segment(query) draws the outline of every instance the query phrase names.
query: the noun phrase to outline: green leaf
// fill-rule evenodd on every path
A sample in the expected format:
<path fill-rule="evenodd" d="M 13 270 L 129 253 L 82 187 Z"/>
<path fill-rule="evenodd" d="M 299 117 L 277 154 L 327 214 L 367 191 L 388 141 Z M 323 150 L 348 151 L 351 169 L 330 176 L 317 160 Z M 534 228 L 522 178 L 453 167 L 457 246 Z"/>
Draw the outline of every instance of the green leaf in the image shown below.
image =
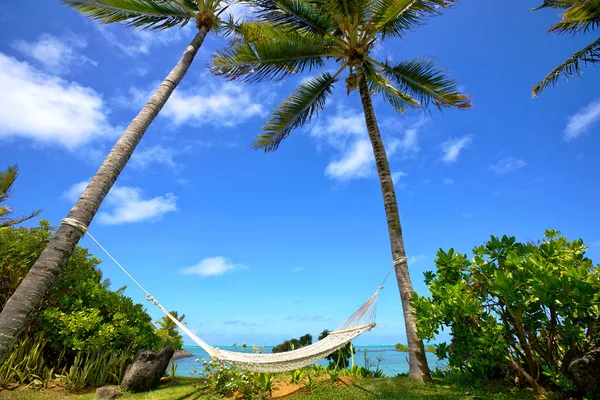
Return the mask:
<path fill-rule="evenodd" d="M 283 101 L 272 113 L 271 117 L 262 129 L 264 131 L 258 137 L 253 144 L 253 148 L 268 151 L 273 151 L 277 149 L 282 140 L 286 138 L 292 130 L 303 125 L 324 108 L 326 102 L 327 96 L 331 94 L 333 85 L 342 69 L 332 77 L 329 73 L 325 73 L 304 83 L 297 88 L 292 95 Z"/>
<path fill-rule="evenodd" d="M 581 74 L 580 63 L 583 63 L 586 67 L 588 63 L 595 63 L 600 62 L 600 39 L 597 40 L 574 54 L 568 59 L 553 70 L 541 81 L 532 88 L 532 95 L 535 97 L 549 86 L 551 85 L 555 86 L 561 77 L 568 78 L 575 76 L 579 76 Z"/>
<path fill-rule="evenodd" d="M 402 36 L 407 32 L 424 23 L 428 16 L 439 14 L 439 10 L 444 7 L 449 7 L 457 2 L 453 0 L 380 0 L 373 11 L 371 22 L 373 26 L 373 31 L 381 34 L 383 38 L 390 36 Z"/>
<path fill-rule="evenodd" d="M 468 109 L 472 106 L 470 98 L 458 91 L 456 80 L 452 79 L 443 71 L 438 69 L 433 61 L 421 58 L 417 58 L 411 61 L 403 62 L 396 65 L 390 65 L 386 63 L 375 63 L 383 68 L 383 72 L 387 78 L 394 82 L 399 89 L 418 100 L 425 110 L 431 102 L 439 109 L 443 107 L 452 107 L 462 109 Z"/>
<path fill-rule="evenodd" d="M 373 93 L 381 94 L 385 101 L 389 102 L 398 112 L 403 113 L 406 109 L 406 107 L 413 108 L 419 106 L 419 102 L 406 93 L 402 92 L 393 86 L 389 80 L 382 75 L 381 71 L 377 70 L 373 64 L 369 62 L 363 62 L 363 68 L 364 74 L 370 89 Z"/>
<path fill-rule="evenodd" d="M 62 0 L 67 6 L 96 21 L 105 24 L 120 22 L 132 27 L 152 30 L 159 29 L 165 29 L 177 26 L 183 27 L 195 16 L 192 11 L 186 7 L 182 7 L 178 2 L 166 0 Z"/>

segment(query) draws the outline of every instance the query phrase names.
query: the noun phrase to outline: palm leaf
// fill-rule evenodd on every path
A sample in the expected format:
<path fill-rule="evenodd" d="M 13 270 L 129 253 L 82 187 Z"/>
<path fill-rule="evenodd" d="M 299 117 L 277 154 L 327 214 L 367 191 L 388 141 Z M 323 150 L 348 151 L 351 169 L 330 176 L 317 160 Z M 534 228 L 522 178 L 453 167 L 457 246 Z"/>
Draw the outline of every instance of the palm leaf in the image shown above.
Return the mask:
<path fill-rule="evenodd" d="M 299 0 L 254 0 L 252 3 L 257 6 L 258 10 L 256 13 L 261 20 L 288 27 L 292 29 L 298 29 L 322 36 L 328 35 L 332 30 L 332 22 L 330 18 L 319 10 L 314 4 L 307 1 Z"/>
<path fill-rule="evenodd" d="M 556 85 L 561 76 L 567 78 L 581 75 L 580 64 L 582 62 L 586 65 L 589 63 L 595 63 L 600 62 L 600 39 L 597 39 L 596 41 L 576 53 L 552 71 L 540 82 L 535 85 L 532 90 L 533 97 L 535 97 L 549 86 L 552 85 Z"/>
<path fill-rule="evenodd" d="M 438 69 L 433 61 L 421 58 L 417 58 L 411 61 L 403 62 L 393 66 L 370 59 L 368 60 L 382 67 L 384 75 L 394 83 L 402 91 L 408 94 L 419 101 L 422 107 L 426 109 L 431 102 L 439 109 L 443 107 L 452 107 L 462 109 L 467 109 L 472 106 L 470 98 L 458 91 L 456 80 L 452 79 L 443 71 Z"/>
<path fill-rule="evenodd" d="M 327 96 L 331 94 L 333 85 L 337 79 L 337 76 L 346 68 L 345 66 L 332 76 L 328 73 L 323 74 L 306 82 L 301 85 L 273 111 L 271 117 L 262 128 L 262 132 L 257 138 L 251 146 L 255 149 L 260 149 L 266 152 L 273 151 L 277 149 L 282 140 L 289 136 L 290 132 L 294 129 L 302 126 L 325 107 Z"/>
<path fill-rule="evenodd" d="M 565 12 L 561 21 L 550 28 L 548 32 L 571 33 L 586 32 L 598 28 L 600 25 L 600 0 L 586 0 L 574 5 Z"/>
<path fill-rule="evenodd" d="M 413 98 L 409 95 L 399 90 L 392 85 L 390 81 L 383 76 L 380 71 L 379 72 L 371 62 L 364 62 L 362 65 L 365 77 L 369 86 L 370 91 L 381 94 L 384 100 L 390 103 L 394 109 L 401 113 L 405 111 L 407 106 L 412 108 L 420 105 L 418 101 Z"/>
<path fill-rule="evenodd" d="M 370 25 L 372 31 L 371 36 L 380 33 L 383 38 L 390 36 L 402 36 L 407 32 L 424 23 L 428 16 L 438 14 L 441 7 L 449 7 L 454 4 L 457 0 L 380 0 L 377 4 L 372 16 Z"/>
<path fill-rule="evenodd" d="M 566 9 L 571 7 L 581 0 L 544 0 L 543 4 L 535 8 L 531 9 L 533 11 L 539 10 L 545 8 L 562 9 Z"/>
<path fill-rule="evenodd" d="M 104 24 L 108 24 L 118 22 L 122 22 L 131 27 L 154 30 L 155 29 L 165 29 L 176 26 L 185 26 L 194 16 L 193 10 L 188 8 L 186 4 L 177 1 L 161 0 L 61 0 L 68 6 L 82 14 Z"/>
<path fill-rule="evenodd" d="M 18 176 L 18 165 L 9 165 L 6 171 L 0 171 L 0 202 L 3 202 L 9 199 L 11 192 L 12 187 L 15 181 Z"/>
<path fill-rule="evenodd" d="M 32 218 L 40 214 L 42 210 L 38 210 L 28 215 L 18 218 L 12 218 L 0 217 L 0 228 L 3 228 L 19 224 Z M 0 207 L 1 210 L 4 207 Z M 12 210 L 8 211 L 12 213 Z"/>
<path fill-rule="evenodd" d="M 217 52 L 212 61 L 212 72 L 217 75 L 224 75 L 230 79 L 241 79 L 245 81 L 258 82 L 271 79 L 280 80 L 291 74 L 297 73 L 309 68 L 324 66 L 324 57 L 333 55 L 327 53 L 328 47 L 322 42 L 312 40 L 301 34 L 289 32 L 286 36 L 278 39 L 265 37 L 250 44 L 242 43 Z"/>

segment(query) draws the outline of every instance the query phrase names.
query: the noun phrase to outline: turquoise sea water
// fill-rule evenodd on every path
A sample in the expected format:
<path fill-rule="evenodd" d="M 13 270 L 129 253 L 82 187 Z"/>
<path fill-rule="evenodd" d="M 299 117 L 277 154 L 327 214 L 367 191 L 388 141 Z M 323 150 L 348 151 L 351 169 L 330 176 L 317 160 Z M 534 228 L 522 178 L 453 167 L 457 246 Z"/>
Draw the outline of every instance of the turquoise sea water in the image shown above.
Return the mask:
<path fill-rule="evenodd" d="M 367 363 L 371 363 L 371 368 L 374 369 L 379 362 L 379 367 L 389 376 L 394 376 L 399 373 L 408 372 L 408 353 L 395 351 L 394 346 L 362 346 L 356 348 L 356 353 L 354 357 L 354 364 L 365 367 L 365 355 L 364 351 L 366 350 Z M 175 361 L 177 368 L 176 375 L 181 376 L 190 376 L 192 371 L 196 369 L 202 371 L 202 358 L 209 359 L 208 355 L 204 350 L 197 346 L 185 346 L 183 347 L 195 356 Z M 430 368 L 433 370 L 437 368 L 443 369 L 446 365 L 437 359 L 436 355 L 426 352 Z M 223 345 L 222 349 L 238 351 L 241 349 Z M 271 353 L 271 347 L 266 346 L 263 351 L 266 353 Z M 328 363 L 325 359 L 316 363 L 326 366 Z M 247 353 L 252 349 L 246 349 Z M 196 363 L 197 358 L 200 362 Z"/>

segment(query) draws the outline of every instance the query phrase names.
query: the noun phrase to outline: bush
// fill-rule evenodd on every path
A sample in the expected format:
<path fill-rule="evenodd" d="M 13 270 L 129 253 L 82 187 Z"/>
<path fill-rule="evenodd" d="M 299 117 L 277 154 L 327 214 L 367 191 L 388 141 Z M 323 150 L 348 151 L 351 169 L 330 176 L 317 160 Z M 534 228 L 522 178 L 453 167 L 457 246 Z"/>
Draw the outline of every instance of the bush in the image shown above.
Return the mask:
<path fill-rule="evenodd" d="M 335 368 L 340 368 L 344 369 L 350 367 L 350 358 L 355 354 L 355 350 L 350 342 L 326 357 L 327 360 L 330 361 L 329 366 L 330 369 Z M 321 340 L 328 336 L 330 332 L 329 330 L 324 330 L 319 336 L 318 340 Z"/>
<path fill-rule="evenodd" d="M 546 231 L 544 240 L 537 243 L 518 243 L 514 237 L 491 238 L 489 242 L 474 249 L 472 261 L 451 249 L 447 252 L 439 249 L 436 260 L 437 273 L 425 272 L 425 280 L 431 294 L 429 298 L 415 294 L 411 302 L 415 310 L 419 334 L 422 339 L 431 340 L 446 326 L 452 331 L 451 344 L 443 343 L 437 346 L 436 353 L 440 359 L 447 358 L 450 367 L 469 372 L 486 379 L 510 375 L 541 393 L 546 384 L 572 390 L 572 384 L 565 374 L 570 361 L 600 344 L 600 267 L 584 256 L 586 248 L 581 240 L 569 242 L 556 231 Z"/>
<path fill-rule="evenodd" d="M 109 290 L 110 280 L 102 280 L 102 274 L 98 267 L 101 261 L 90 254 L 87 249 L 77 246 L 46 297 L 42 305 L 25 332 L 23 338 L 35 336 L 43 343 L 44 365 L 55 372 L 73 365 L 77 358 L 82 369 L 93 360 L 106 367 L 108 360 L 124 360 L 132 357 L 138 349 L 157 349 L 161 344 L 161 339 L 154 331 L 150 317 L 140 304 L 136 304 L 122 293 L 125 287 L 115 291 Z M 37 259 L 49 241 L 53 231 L 48 221 L 41 219 L 39 227 L 27 228 L 5 228 L 0 230 L 0 310 L 16 289 Z M 83 380 L 88 384 L 94 384 L 94 380 Z M 73 369 L 73 378 L 78 370 Z M 118 382 L 118 377 L 111 380 Z"/>
<path fill-rule="evenodd" d="M 285 341 L 272 348 L 272 353 L 286 352 L 304 347 L 312 344 L 312 335 L 306 334 L 297 339 L 293 338 Z"/>

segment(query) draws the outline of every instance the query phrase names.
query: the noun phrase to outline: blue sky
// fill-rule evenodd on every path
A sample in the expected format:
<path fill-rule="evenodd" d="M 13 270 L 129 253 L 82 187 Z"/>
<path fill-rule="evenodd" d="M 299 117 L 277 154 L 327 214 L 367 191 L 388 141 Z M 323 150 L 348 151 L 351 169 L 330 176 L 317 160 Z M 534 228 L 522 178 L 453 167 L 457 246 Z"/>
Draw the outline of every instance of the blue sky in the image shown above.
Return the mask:
<path fill-rule="evenodd" d="M 248 147 L 272 108 L 309 73 L 282 82 L 245 85 L 210 76 L 206 68 L 210 54 L 224 45 L 214 36 L 207 39 L 186 78 L 147 133 L 89 230 L 166 307 L 186 314 L 189 327 L 209 343 L 219 346 L 239 342 L 265 345 L 335 327 L 374 292 L 390 267 L 391 259 L 381 196 L 357 96 L 347 97 L 341 85 L 318 120 L 291 135 L 274 154 L 255 152 Z M 532 100 L 529 89 L 553 67 L 592 40 L 592 34 L 572 37 L 544 33 L 559 18 L 557 11 L 528 11 L 540 1 L 509 0 L 501 2 L 465 0 L 400 41 L 390 41 L 377 54 L 397 61 L 422 56 L 435 58 L 475 100 L 473 110 L 398 114 L 380 100 L 375 100 L 376 111 L 390 156 L 415 291 L 426 293 L 422 272 L 433 269 L 436 249 L 452 247 L 466 253 L 493 235 L 510 234 L 523 240 L 540 238 L 546 228 L 559 229 L 571 239 L 582 238 L 590 246 L 589 257 L 600 260 L 600 215 L 598 211 L 600 158 L 600 70 L 587 68 L 582 79 L 561 80 L 558 86 Z M 64 217 L 121 132 L 172 67 L 193 35 L 193 26 L 164 32 L 137 32 L 118 26 L 99 26 L 54 1 L 18 2 L 13 0 L 0 4 L 0 164 L 19 163 L 21 174 L 10 203 L 18 214 L 43 207 L 42 216 L 56 225 Z M 360 345 L 406 342 L 397 285 L 391 278 L 379 298 L 378 328 L 355 341 Z M 145 298 L 111 262 L 100 267 L 116 288 L 128 284 L 127 294 L 140 303 Z M 106 258 L 87 237 L 81 243 L 102 259 Z M 150 308 L 154 319 L 161 314 Z"/>

